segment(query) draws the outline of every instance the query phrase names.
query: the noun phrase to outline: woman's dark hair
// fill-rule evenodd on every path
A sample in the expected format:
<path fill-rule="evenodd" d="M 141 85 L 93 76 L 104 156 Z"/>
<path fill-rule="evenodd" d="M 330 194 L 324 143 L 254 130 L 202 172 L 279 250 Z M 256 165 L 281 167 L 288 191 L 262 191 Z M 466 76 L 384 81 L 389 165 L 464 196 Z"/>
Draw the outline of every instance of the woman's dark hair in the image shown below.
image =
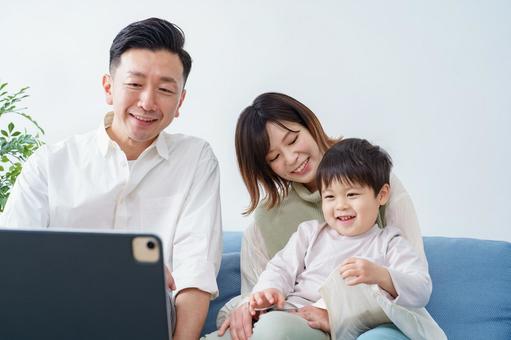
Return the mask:
<path fill-rule="evenodd" d="M 250 197 L 250 204 L 243 214 L 247 215 L 254 211 L 260 200 L 261 196 L 260 189 L 265 190 L 266 209 L 271 209 L 280 203 L 281 199 L 287 195 L 290 182 L 276 175 L 266 161 L 266 156 L 269 150 L 269 137 L 266 130 L 266 124 L 270 122 L 289 130 L 284 124 L 288 122 L 298 123 L 307 129 L 318 145 L 321 152 L 325 151 L 338 140 L 329 138 L 325 133 L 318 119 L 312 111 L 303 104 L 292 97 L 279 93 L 264 93 L 255 98 L 252 104 L 243 110 L 238 119 L 235 136 L 235 145 L 238 164 L 242 178 L 248 190 Z"/>
<path fill-rule="evenodd" d="M 191 57 L 183 48 L 185 41 L 184 32 L 176 25 L 162 19 L 156 18 L 149 18 L 144 20 L 132 23 L 120 31 L 114 39 L 110 49 L 110 58 L 109 67 L 111 73 L 118 66 L 122 54 L 130 49 L 147 49 L 152 51 L 165 50 L 178 55 L 183 66 L 183 75 L 185 84 L 190 71 L 192 63 Z"/>
<path fill-rule="evenodd" d="M 364 139 L 352 138 L 341 140 L 326 151 L 318 167 L 316 175 L 316 184 L 321 193 L 322 188 L 330 186 L 333 181 L 338 181 L 367 186 L 373 189 L 375 196 L 379 193 L 384 184 L 389 184 L 390 173 L 392 166 L 392 161 L 387 152 L 378 146 L 373 145 Z"/>

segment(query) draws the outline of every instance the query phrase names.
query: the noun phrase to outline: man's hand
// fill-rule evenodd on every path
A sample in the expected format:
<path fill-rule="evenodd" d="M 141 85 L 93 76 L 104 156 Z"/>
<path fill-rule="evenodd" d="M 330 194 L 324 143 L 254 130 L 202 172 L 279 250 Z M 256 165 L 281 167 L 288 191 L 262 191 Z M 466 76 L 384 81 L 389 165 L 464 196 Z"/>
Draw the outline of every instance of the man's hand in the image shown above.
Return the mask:
<path fill-rule="evenodd" d="M 249 304 L 250 308 L 250 312 L 252 316 L 256 316 L 256 308 L 266 308 L 275 305 L 279 308 L 284 308 L 285 297 L 278 289 L 270 288 L 265 290 L 252 294 L 250 298 Z"/>
<path fill-rule="evenodd" d="M 386 268 L 378 265 L 368 260 L 354 257 L 350 257 L 343 262 L 340 271 L 342 277 L 349 286 L 357 285 L 362 283 L 369 284 L 376 284 L 381 288 L 388 292 L 393 298 L 397 297 L 397 293 L 393 284 L 390 274 Z"/>
<path fill-rule="evenodd" d="M 166 287 L 171 290 L 175 290 L 176 288 L 175 282 L 167 266 L 164 266 L 165 271 L 165 275 Z"/>
<path fill-rule="evenodd" d="M 305 319 L 310 327 L 321 330 L 324 332 L 329 333 L 330 329 L 329 319 L 327 310 L 310 305 L 305 307 L 300 308 L 295 312 L 291 312 L 300 316 Z"/>
<path fill-rule="evenodd" d="M 249 310 L 249 304 L 244 304 L 233 310 L 232 310 L 228 317 L 221 326 L 218 331 L 218 336 L 223 336 L 227 329 L 229 329 L 230 335 L 233 340 L 248 340 L 252 333 L 253 321 L 252 316 Z"/>

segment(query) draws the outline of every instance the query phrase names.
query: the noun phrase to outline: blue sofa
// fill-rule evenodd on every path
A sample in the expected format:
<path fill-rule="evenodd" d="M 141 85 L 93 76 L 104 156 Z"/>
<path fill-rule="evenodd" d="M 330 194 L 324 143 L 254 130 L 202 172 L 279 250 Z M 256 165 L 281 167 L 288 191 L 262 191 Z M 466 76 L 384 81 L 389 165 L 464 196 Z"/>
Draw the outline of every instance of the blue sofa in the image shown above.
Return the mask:
<path fill-rule="evenodd" d="M 474 339 L 511 340 L 511 242 L 481 240 L 465 238 L 424 237 L 424 244 L 433 283 L 433 292 L 429 303 L 426 308 L 446 333 L 449 339 L 460 340 Z M 217 279 L 221 295 L 211 303 L 209 312 L 203 334 L 216 330 L 215 320 L 218 310 L 231 298 L 240 293 L 240 276 L 239 255 L 242 232 L 224 232 L 224 245 L 221 269 Z"/>

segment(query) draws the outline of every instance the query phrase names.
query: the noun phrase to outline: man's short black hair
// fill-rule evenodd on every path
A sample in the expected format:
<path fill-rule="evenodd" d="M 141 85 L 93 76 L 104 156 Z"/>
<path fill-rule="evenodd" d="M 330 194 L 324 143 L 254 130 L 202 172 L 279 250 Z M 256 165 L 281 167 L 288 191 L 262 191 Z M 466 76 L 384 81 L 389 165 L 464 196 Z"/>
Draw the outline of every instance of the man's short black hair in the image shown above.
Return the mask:
<path fill-rule="evenodd" d="M 165 50 L 178 55 L 183 66 L 183 75 L 185 84 L 190 71 L 192 62 L 190 55 L 183 49 L 185 41 L 184 32 L 176 25 L 162 19 L 156 18 L 149 18 L 144 20 L 132 23 L 120 31 L 114 39 L 110 49 L 110 64 L 109 62 L 110 74 L 118 65 L 122 54 L 130 49 L 147 49 L 152 51 Z"/>
<path fill-rule="evenodd" d="M 330 186 L 334 180 L 371 187 L 377 196 L 384 184 L 389 184 L 390 173 L 392 166 L 392 161 L 387 152 L 378 146 L 373 145 L 364 139 L 352 138 L 344 139 L 332 146 L 324 155 L 318 167 L 316 178 L 317 186 L 321 194 L 322 187 Z"/>

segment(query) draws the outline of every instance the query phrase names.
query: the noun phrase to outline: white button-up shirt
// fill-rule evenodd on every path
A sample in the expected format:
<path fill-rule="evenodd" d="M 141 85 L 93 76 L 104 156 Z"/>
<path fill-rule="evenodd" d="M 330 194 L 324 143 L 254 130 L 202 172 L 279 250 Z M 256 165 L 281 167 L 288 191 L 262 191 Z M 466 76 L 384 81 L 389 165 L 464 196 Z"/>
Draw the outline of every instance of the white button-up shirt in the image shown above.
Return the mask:
<path fill-rule="evenodd" d="M 110 229 L 128 231 L 156 233 L 162 240 L 165 263 L 170 267 L 177 286 L 176 293 L 185 288 L 194 287 L 212 294 L 212 299 L 218 295 L 216 280 L 221 258 L 221 213 L 219 189 L 219 169 L 217 160 L 209 144 L 198 138 L 177 134 L 160 133 L 157 139 L 138 158 L 129 165 L 124 153 L 116 143 L 111 140 L 105 130 L 111 123 L 112 113 L 106 115 L 104 124 L 96 131 L 76 136 L 54 145 L 41 147 L 25 164 L 13 188 L 4 211 L 0 218 L 0 226 L 15 227 L 55 227 L 89 229 Z"/>

